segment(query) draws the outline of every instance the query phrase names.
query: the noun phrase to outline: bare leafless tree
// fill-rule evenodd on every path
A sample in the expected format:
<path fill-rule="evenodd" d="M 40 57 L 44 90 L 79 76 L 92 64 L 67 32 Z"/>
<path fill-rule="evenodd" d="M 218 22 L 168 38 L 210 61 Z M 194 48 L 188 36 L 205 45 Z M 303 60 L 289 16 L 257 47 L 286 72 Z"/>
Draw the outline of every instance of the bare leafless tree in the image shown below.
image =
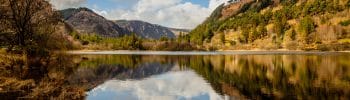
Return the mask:
<path fill-rule="evenodd" d="M 49 35 L 54 32 L 55 27 L 59 21 L 58 15 L 47 1 L 43 0 L 0 0 L 1 5 L 0 8 L 0 35 L 5 39 L 4 44 L 9 44 L 9 45 L 17 47 L 22 50 L 32 49 L 33 46 L 38 47 L 43 46 L 48 39 Z"/>

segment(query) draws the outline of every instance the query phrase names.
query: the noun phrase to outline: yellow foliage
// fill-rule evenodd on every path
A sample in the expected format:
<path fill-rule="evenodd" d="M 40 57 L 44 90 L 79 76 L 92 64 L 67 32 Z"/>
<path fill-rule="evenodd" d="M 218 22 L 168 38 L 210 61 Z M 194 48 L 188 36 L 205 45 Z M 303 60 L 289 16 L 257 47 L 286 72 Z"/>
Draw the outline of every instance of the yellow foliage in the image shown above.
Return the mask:
<path fill-rule="evenodd" d="M 340 43 L 350 43 L 350 39 L 349 38 L 347 39 L 341 39 L 337 41 Z"/>

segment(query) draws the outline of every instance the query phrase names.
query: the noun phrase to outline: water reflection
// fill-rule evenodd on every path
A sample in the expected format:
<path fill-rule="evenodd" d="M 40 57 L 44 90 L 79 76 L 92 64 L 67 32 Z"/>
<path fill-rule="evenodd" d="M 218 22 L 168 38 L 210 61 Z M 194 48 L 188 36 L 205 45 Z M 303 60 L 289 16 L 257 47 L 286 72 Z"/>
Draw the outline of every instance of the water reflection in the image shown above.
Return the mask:
<path fill-rule="evenodd" d="M 241 94 L 249 98 L 258 99 L 276 98 L 287 99 L 301 99 L 299 98 L 308 99 L 320 99 L 349 98 L 350 86 L 349 79 L 350 75 L 349 66 L 349 55 L 237 55 L 235 56 L 214 56 L 202 57 L 203 60 L 195 61 L 190 61 L 190 66 L 192 68 L 198 73 L 204 76 L 213 86 L 219 93 L 230 95 L 230 88 L 235 88 L 239 90 Z M 191 65 L 191 64 L 195 62 L 197 63 Z M 205 67 L 198 66 L 200 65 L 205 66 Z"/>
<path fill-rule="evenodd" d="M 87 94 L 89 95 L 87 99 L 95 100 L 106 99 L 110 99 L 133 100 L 217 100 L 222 99 L 212 88 L 210 85 L 206 84 L 205 80 L 192 71 L 181 71 L 177 72 L 171 72 L 159 75 L 152 76 L 148 78 L 141 80 L 128 80 L 124 81 L 116 80 L 112 80 L 108 81 L 92 90 Z"/>
<path fill-rule="evenodd" d="M 104 55 L 99 57 L 110 59 L 114 57 L 119 58 L 132 58 L 133 62 L 132 63 L 113 61 L 116 64 L 132 67 L 136 65 L 142 65 L 146 63 L 155 62 L 165 64 L 179 65 L 179 70 L 190 69 L 207 81 L 201 82 L 191 81 L 192 83 L 201 84 L 209 83 L 215 91 L 223 96 L 230 96 L 231 98 L 264 99 L 269 99 L 273 98 L 278 99 L 343 99 L 350 98 L 350 62 L 347 62 L 350 58 L 349 54 L 318 54 L 296 55 L 286 55 L 280 54 L 278 55 L 216 55 L 174 56 L 176 55 L 168 56 L 149 56 L 145 55 L 141 56 L 119 55 Z M 109 83 L 127 82 L 132 88 L 132 83 L 144 82 L 142 81 L 109 81 Z M 170 78 L 170 80 L 183 81 L 187 81 L 182 79 Z M 144 91 L 154 92 L 150 89 Z M 121 79 L 115 78 L 113 80 L 119 80 Z M 127 84 L 124 88 L 129 88 Z M 196 87 L 186 87 L 190 89 Z M 159 75 L 159 73 L 155 73 L 154 75 Z M 154 85 L 158 84 L 155 81 Z M 177 85 L 176 86 L 181 87 L 181 85 Z M 171 83 L 169 86 L 173 86 Z"/>
<path fill-rule="evenodd" d="M 222 99 L 350 99 L 350 54 L 344 53 L 317 53 L 299 54 L 295 55 L 279 53 L 277 54 L 243 54 L 221 55 L 134 55 L 62 55 L 58 57 L 51 58 L 50 63 L 30 63 L 29 66 L 42 66 L 36 67 L 22 68 L 18 66 L 11 70 L 4 70 L 0 68 L 1 82 L 8 82 L 14 79 L 19 82 L 12 83 L 0 84 L 0 98 L 13 99 L 13 97 L 38 98 L 56 98 L 60 99 L 73 98 L 79 98 L 87 96 L 86 99 L 181 99 L 195 99 L 204 100 L 209 99 L 213 100 Z M 14 88 L 17 83 L 27 83 L 17 89 Z M 23 64 L 23 62 L 17 62 L 18 65 Z M 81 92 L 87 92 L 86 96 Z M 9 90 L 9 92 L 2 92 L 5 90 Z"/>

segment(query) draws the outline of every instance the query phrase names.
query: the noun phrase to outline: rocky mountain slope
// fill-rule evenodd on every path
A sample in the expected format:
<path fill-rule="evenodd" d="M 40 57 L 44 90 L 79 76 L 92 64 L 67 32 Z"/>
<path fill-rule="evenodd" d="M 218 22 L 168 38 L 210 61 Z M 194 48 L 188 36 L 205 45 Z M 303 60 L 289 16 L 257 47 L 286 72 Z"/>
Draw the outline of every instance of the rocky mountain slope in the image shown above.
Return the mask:
<path fill-rule="evenodd" d="M 173 38 L 175 38 L 177 32 L 189 32 L 185 30 L 178 30 L 174 31 L 173 29 L 141 21 L 131 20 L 132 21 L 122 20 L 112 21 L 105 18 L 99 15 L 91 10 L 87 8 L 69 8 L 71 9 L 60 10 L 61 14 L 66 23 L 67 23 L 72 27 L 78 32 L 82 34 L 95 34 L 106 37 L 116 37 L 125 35 L 129 35 L 133 33 L 134 33 L 138 36 L 149 39 L 158 39 L 162 37 Z"/>
<path fill-rule="evenodd" d="M 126 20 L 116 20 L 115 23 L 125 29 L 130 31 L 130 32 L 134 33 L 139 36 L 143 38 L 154 39 L 160 39 L 162 37 L 175 38 L 174 32 L 172 32 L 169 28 L 158 25 L 153 24 L 141 21 L 133 20 L 128 21 Z"/>
<path fill-rule="evenodd" d="M 191 42 L 206 46 L 214 46 L 212 44 L 216 44 L 214 48 L 223 49 L 279 49 L 302 50 L 341 50 L 350 49 L 350 0 L 240 0 L 237 2 L 220 6 L 200 25 L 193 30 L 189 34 Z"/>
<path fill-rule="evenodd" d="M 70 9 L 62 10 L 61 13 L 65 21 L 70 25 L 77 31 L 80 33 L 95 34 L 97 34 L 103 36 L 113 36 L 113 37 L 125 35 L 130 33 L 129 31 L 124 29 L 117 25 L 113 22 L 108 20 L 101 16 L 95 13 L 91 10 L 86 8 L 82 8 L 74 9 L 76 8 L 72 8 Z"/>

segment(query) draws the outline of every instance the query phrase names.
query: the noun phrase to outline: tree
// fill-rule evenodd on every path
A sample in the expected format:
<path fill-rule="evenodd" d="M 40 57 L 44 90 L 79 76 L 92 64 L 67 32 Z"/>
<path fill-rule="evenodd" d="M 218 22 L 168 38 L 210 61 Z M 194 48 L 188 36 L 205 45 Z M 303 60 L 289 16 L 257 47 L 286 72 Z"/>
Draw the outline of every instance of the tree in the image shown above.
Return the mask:
<path fill-rule="evenodd" d="M 250 33 L 248 28 L 242 28 L 241 37 L 240 35 L 239 41 L 242 43 L 248 43 L 249 33 Z"/>
<path fill-rule="evenodd" d="M 262 38 L 266 36 L 267 36 L 267 29 L 264 27 L 267 25 L 259 25 L 257 29 L 258 30 L 258 34 L 259 36 L 257 37 Z"/>
<path fill-rule="evenodd" d="M 293 28 L 290 35 L 290 38 L 293 40 L 297 39 L 296 38 L 296 34 L 297 34 L 295 30 Z"/>
<path fill-rule="evenodd" d="M 220 35 L 220 39 L 221 43 L 225 44 L 225 36 L 226 38 L 225 33 L 221 32 Z"/>
<path fill-rule="evenodd" d="M 299 1 L 295 0 L 281 0 L 281 3 L 284 5 L 293 5 L 297 3 Z"/>
<path fill-rule="evenodd" d="M 299 26 L 299 32 L 302 34 L 299 34 L 300 37 L 303 42 L 308 42 L 309 40 L 308 38 L 309 34 L 310 34 L 315 31 L 315 28 L 316 26 L 314 22 L 310 16 L 306 16 L 308 17 L 303 17 L 305 18 L 301 19 Z"/>
<path fill-rule="evenodd" d="M 258 30 L 257 32 L 256 28 L 252 28 L 251 31 L 250 33 L 249 31 L 249 36 L 248 40 L 249 38 L 249 43 L 253 43 L 257 38 L 259 35 Z"/>
<path fill-rule="evenodd" d="M 278 12 L 277 14 L 276 12 L 274 19 L 275 19 L 274 22 L 274 31 L 277 35 L 277 39 L 283 39 L 284 34 L 286 30 L 287 30 L 289 26 L 287 22 L 287 18 L 282 12 Z"/>
<path fill-rule="evenodd" d="M 160 41 L 168 41 L 169 40 L 166 36 L 162 36 L 160 39 Z"/>
<path fill-rule="evenodd" d="M 44 48 L 47 42 L 51 33 L 55 32 L 55 27 L 59 21 L 58 13 L 53 10 L 51 6 L 47 1 L 43 0 L 0 0 L 1 5 L 0 8 L 1 14 L 0 21 L 1 25 L 0 32 L 1 32 L 0 37 L 11 38 L 11 40 L 3 41 L 7 43 L 9 48 L 16 47 L 25 52 L 39 48 Z"/>

